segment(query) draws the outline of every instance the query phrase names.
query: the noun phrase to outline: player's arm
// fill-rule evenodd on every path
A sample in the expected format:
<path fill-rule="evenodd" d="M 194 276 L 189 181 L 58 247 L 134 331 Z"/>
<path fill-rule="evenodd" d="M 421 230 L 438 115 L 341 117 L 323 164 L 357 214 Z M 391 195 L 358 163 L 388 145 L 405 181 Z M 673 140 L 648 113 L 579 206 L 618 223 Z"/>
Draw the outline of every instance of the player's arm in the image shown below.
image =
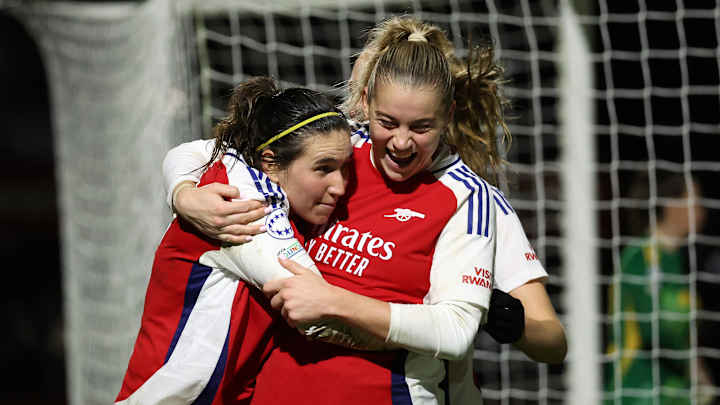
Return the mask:
<path fill-rule="evenodd" d="M 214 144 L 214 140 L 199 140 L 179 145 L 169 151 L 163 162 L 163 173 L 167 194 L 167 201 L 172 210 L 206 236 L 229 243 L 244 243 L 263 230 L 257 225 L 247 225 L 266 215 L 266 208 L 261 202 L 254 200 L 237 200 L 243 197 L 235 186 L 218 183 L 214 183 L 199 187 L 194 187 L 199 181 L 205 165 L 210 159 Z"/>
<path fill-rule="evenodd" d="M 267 224 L 269 231 L 257 235 L 246 244 L 224 246 L 217 250 L 207 252 L 199 259 L 202 264 L 226 270 L 253 286 L 261 290 L 270 280 L 282 280 L 294 275 L 279 263 L 278 259 L 285 259 L 299 265 L 316 279 L 325 283 L 316 266 L 304 248 L 293 235 L 287 216 L 287 209 L 276 209 L 254 224 Z M 361 350 L 382 350 L 390 347 L 384 341 L 340 319 L 329 319 L 317 318 L 293 323 L 300 333 L 311 339 Z"/>
<path fill-rule="evenodd" d="M 197 141 L 188 142 L 175 146 L 167 152 L 162 164 L 164 179 L 164 183 L 167 195 L 167 202 L 172 209 L 174 204 L 173 198 L 177 197 L 176 188 L 181 183 L 198 184 L 206 166 L 210 159 L 215 144 L 214 140 L 195 140 Z"/>
<path fill-rule="evenodd" d="M 520 300 L 525 308 L 525 326 L 523 335 L 514 345 L 535 361 L 550 363 L 561 363 L 565 358 L 567 351 L 567 346 L 564 328 L 559 320 L 542 282 L 538 280 L 533 280 L 511 291 L 510 295 Z"/>
<path fill-rule="evenodd" d="M 518 217 L 510 205 L 500 193 L 495 190 L 498 240 L 495 267 L 495 288 L 508 294 L 513 298 L 519 300 L 524 311 L 524 317 L 518 318 L 512 310 L 503 310 L 502 305 L 489 311 L 497 318 L 493 321 L 494 326 L 502 325 L 507 334 L 518 338 L 506 343 L 512 343 L 535 361 L 554 363 L 563 362 L 567 351 L 567 344 L 563 325 L 559 320 L 546 291 L 544 284 L 547 274 L 531 246 Z M 508 309 L 518 307 L 506 302 Z M 494 331 L 502 334 L 502 331 Z"/>
<path fill-rule="evenodd" d="M 413 325 L 413 317 L 407 312 L 415 310 L 412 306 L 392 305 L 391 335 L 405 331 L 411 331 L 409 338 L 422 342 L 435 342 L 436 357 L 456 360 L 462 358 L 472 346 L 478 328 L 488 309 L 492 286 L 492 273 L 494 266 L 494 254 L 496 245 L 495 215 L 492 201 L 488 199 L 480 186 L 476 195 L 471 195 L 461 203 L 453 216 L 448 222 L 439 237 L 435 247 L 430 274 L 430 288 L 425 299 L 426 307 L 448 307 L 453 312 L 446 314 L 447 321 L 439 324 L 436 317 L 425 324 L 417 323 Z M 477 203 L 472 210 L 470 200 L 483 201 L 484 207 L 483 211 L 477 211 Z M 468 221 L 472 217 L 472 226 L 468 230 Z M 430 322 L 435 322 L 437 326 L 433 327 Z"/>
<path fill-rule="evenodd" d="M 295 277 L 267 282 L 263 290 L 270 299 L 273 308 L 278 309 L 291 326 L 306 322 L 331 319 L 338 320 L 387 343 L 389 347 L 400 347 L 419 353 L 446 359 L 455 360 L 463 358 L 472 339 L 460 338 L 474 335 L 484 310 L 462 301 L 443 301 L 431 305 L 419 304 L 392 304 L 352 292 L 330 284 L 301 266 L 289 261 L 282 261 L 283 265 L 295 274 Z"/>
<path fill-rule="evenodd" d="M 466 354 L 474 339 L 477 329 L 489 303 L 495 243 L 495 229 L 489 229 L 488 235 L 467 234 L 467 207 L 463 207 L 462 213 L 452 218 L 443 231 L 436 246 L 431 273 L 431 287 L 426 300 L 427 304 L 401 304 L 389 303 L 357 294 L 329 284 L 298 266 L 285 263 L 297 276 L 288 279 L 272 281 L 266 284 L 264 290 L 274 308 L 280 309 L 283 316 L 290 324 L 328 318 L 337 319 L 366 331 L 392 344 L 418 353 L 451 360 L 459 360 Z M 482 252 L 477 255 L 461 255 L 463 251 Z M 466 278 L 467 283 L 462 282 L 464 276 L 472 277 L 471 273 L 475 278 L 476 283 Z M 490 215 L 489 222 L 494 223 L 494 215 Z"/>

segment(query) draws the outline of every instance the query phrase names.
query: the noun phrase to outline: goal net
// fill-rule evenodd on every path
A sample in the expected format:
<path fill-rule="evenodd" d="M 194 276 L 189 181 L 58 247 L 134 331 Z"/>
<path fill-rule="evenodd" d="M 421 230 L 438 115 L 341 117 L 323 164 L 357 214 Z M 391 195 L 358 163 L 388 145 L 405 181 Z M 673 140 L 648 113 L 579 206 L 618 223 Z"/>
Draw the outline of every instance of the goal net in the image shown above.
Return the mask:
<path fill-rule="evenodd" d="M 135 338 L 153 252 L 170 216 L 164 205 L 159 163 L 170 145 L 205 136 L 224 110 L 232 85 L 254 75 L 272 75 L 286 86 L 306 86 L 341 96 L 340 84 L 350 77 L 353 57 L 364 45 L 364 32 L 380 20 L 395 14 L 412 14 L 444 28 L 462 57 L 469 39 L 492 38 L 509 80 L 504 91 L 513 102 L 510 124 L 514 142 L 506 157 L 512 165 L 503 186 L 550 278 L 546 287 L 568 333 L 570 351 L 565 364 L 552 366 L 535 363 L 511 345 L 498 345 L 482 332 L 476 340 L 475 370 L 487 404 L 622 402 L 628 398 L 642 398 L 659 405 L 663 396 L 678 396 L 696 403 L 714 394 L 697 395 L 705 375 L 714 376 L 720 362 L 719 344 L 711 338 L 720 326 L 720 306 L 713 298 L 720 285 L 720 241 L 717 230 L 718 192 L 712 188 L 720 168 L 712 148 L 720 130 L 720 9 L 715 2 L 661 5 L 656 2 L 576 2 L 544 0 L 497 1 L 438 0 L 188 1 L 153 0 L 141 4 L 17 3 L 9 8 L 31 29 L 43 53 L 51 87 L 62 222 L 63 265 L 70 399 L 73 404 L 109 403 L 116 394 Z M 627 248 L 658 240 L 659 213 L 665 206 L 685 206 L 693 224 L 675 246 L 682 257 L 682 271 L 670 275 L 657 266 L 649 266 L 646 273 L 628 276 L 622 258 Z M 686 186 L 696 179 L 703 193 L 686 201 L 663 196 L 658 185 L 670 174 L 679 174 Z M 648 296 L 646 312 L 630 311 L 618 294 L 640 285 Z M 637 387 L 627 382 L 627 359 L 642 359 L 650 382 Z M 686 326 L 687 336 L 673 347 L 662 336 L 669 321 Z M 687 370 L 687 382 L 671 383 L 664 377 L 668 358 Z M 626 345 L 627 325 L 634 322 L 650 334 L 636 346 Z M 666 285 L 673 282 L 687 304 L 682 310 L 666 305 L 673 297 Z M 708 216 L 704 227 L 692 221 L 704 212 Z"/>

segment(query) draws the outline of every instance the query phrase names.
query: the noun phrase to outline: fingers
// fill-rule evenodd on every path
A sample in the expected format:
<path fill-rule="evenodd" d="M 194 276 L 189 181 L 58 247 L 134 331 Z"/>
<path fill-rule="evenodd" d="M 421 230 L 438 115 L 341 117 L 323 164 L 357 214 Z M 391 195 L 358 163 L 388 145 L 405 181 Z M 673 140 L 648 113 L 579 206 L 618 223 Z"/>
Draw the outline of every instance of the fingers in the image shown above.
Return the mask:
<path fill-rule="evenodd" d="M 253 201 L 235 201 L 230 203 L 223 208 L 229 212 L 226 218 L 229 224 L 238 224 L 247 225 L 262 218 L 269 213 L 271 209 L 260 202 L 252 200 Z"/>
<path fill-rule="evenodd" d="M 312 271 L 308 269 L 294 261 L 280 257 L 277 258 L 282 267 L 288 270 L 295 275 L 300 275 L 310 273 L 312 273 Z"/>
<path fill-rule="evenodd" d="M 279 310 L 281 315 L 285 320 L 290 327 L 295 327 L 295 321 L 291 315 L 288 307 L 288 303 L 284 297 L 282 291 L 272 296 L 270 300 L 271 306 L 274 310 Z"/>
<path fill-rule="evenodd" d="M 249 235 L 244 235 L 228 234 L 222 233 L 217 235 L 217 239 L 225 243 L 236 245 L 247 243 L 253 240 L 253 237 Z"/>
<path fill-rule="evenodd" d="M 265 226 L 260 224 L 254 225 L 229 225 L 222 227 L 217 230 L 217 238 L 228 243 L 246 243 L 253 240 L 253 235 L 261 234 L 266 231 Z"/>
<path fill-rule="evenodd" d="M 289 312 L 285 306 L 283 306 L 283 308 L 281 310 L 281 314 L 283 318 L 284 318 L 290 327 L 295 327 L 296 325 L 295 321 L 292 319 L 289 313 Z"/>
<path fill-rule="evenodd" d="M 281 294 L 275 294 L 270 296 L 270 303 L 272 308 L 276 310 L 279 310 L 283 308 L 285 302 Z"/>
<path fill-rule="evenodd" d="M 265 295 L 269 298 L 273 298 L 278 295 L 277 293 L 281 290 L 284 285 L 283 279 L 281 277 L 280 279 L 276 279 L 266 282 L 263 286 L 262 290 Z"/>
<path fill-rule="evenodd" d="M 212 183 L 201 187 L 199 187 L 216 193 L 225 198 L 239 198 L 240 194 L 238 188 L 230 185 L 219 183 Z"/>

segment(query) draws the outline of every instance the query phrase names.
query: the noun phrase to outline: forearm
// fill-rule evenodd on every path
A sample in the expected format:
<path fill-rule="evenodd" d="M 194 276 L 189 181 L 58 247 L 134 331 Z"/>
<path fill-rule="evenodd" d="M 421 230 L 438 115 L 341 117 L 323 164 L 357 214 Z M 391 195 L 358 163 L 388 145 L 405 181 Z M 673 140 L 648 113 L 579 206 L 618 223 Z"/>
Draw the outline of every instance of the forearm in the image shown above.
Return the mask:
<path fill-rule="evenodd" d="M 209 160 L 214 142 L 201 140 L 197 141 L 184 143 L 173 148 L 165 156 L 162 167 L 167 196 L 167 201 L 171 208 L 173 204 L 173 194 L 179 184 L 185 181 L 189 181 L 195 183 L 199 182 L 203 167 Z"/>
<path fill-rule="evenodd" d="M 459 301 L 453 301 L 427 305 L 391 304 L 391 322 L 387 340 L 413 351 L 439 358 L 450 360 L 458 360 L 464 357 L 472 345 L 485 309 L 477 305 Z"/>
<path fill-rule="evenodd" d="M 446 359 L 455 360 L 462 358 L 472 343 L 484 310 L 477 306 L 462 302 L 445 302 L 431 305 L 417 304 L 401 304 L 387 303 L 343 290 L 339 292 L 338 307 L 334 309 L 334 316 L 355 327 L 360 328 L 389 343 L 418 353 Z"/>
<path fill-rule="evenodd" d="M 561 363 L 565 358 L 567 350 L 567 345 L 564 328 L 558 319 L 538 320 L 526 317 L 525 320 L 525 329 L 522 337 L 514 345 L 533 360 L 552 364 Z"/>
<path fill-rule="evenodd" d="M 359 328 L 380 339 L 386 340 L 390 325 L 390 317 L 391 312 L 389 303 L 354 293 L 339 287 L 332 286 L 335 294 L 331 305 L 328 305 L 328 315 L 354 327 Z"/>
<path fill-rule="evenodd" d="M 525 310 L 525 328 L 521 339 L 514 344 L 534 361 L 553 363 L 559 363 L 564 360 L 567 350 L 567 345 L 564 328 L 557 316 L 548 295 L 542 282 L 538 280 L 533 280 L 511 291 L 510 295 L 520 300 Z"/>

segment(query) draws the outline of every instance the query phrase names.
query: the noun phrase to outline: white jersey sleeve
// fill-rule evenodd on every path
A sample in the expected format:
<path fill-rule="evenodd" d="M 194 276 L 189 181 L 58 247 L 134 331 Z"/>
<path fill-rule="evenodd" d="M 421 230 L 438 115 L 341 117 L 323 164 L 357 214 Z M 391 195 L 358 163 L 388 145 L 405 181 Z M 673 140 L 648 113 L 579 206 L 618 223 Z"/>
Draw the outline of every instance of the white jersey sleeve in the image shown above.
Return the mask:
<path fill-rule="evenodd" d="M 166 155 L 163 161 L 163 168 L 164 184 L 166 188 L 167 196 L 166 200 L 171 209 L 173 208 L 173 200 L 172 202 L 173 191 L 178 184 L 184 181 L 191 181 L 198 183 L 204 171 L 205 164 L 209 162 L 215 145 L 215 140 L 198 140 L 181 144 L 171 149 Z"/>
<path fill-rule="evenodd" d="M 547 278 L 547 273 L 540 262 L 530 244 L 516 213 L 501 191 L 493 187 L 492 191 L 496 209 L 497 239 L 494 274 L 494 287 L 508 293 L 514 289 L 532 280 Z M 462 361 L 449 361 L 448 368 L 450 386 L 450 403 L 462 404 L 467 403 L 481 403 L 481 391 L 474 383 L 472 363 L 473 354 L 471 350 Z"/>
<path fill-rule="evenodd" d="M 424 302 L 431 304 L 451 300 L 458 300 L 474 304 L 486 310 L 489 306 L 495 257 L 496 241 L 496 214 L 493 200 L 490 193 L 491 186 L 464 166 L 456 168 L 440 178 L 457 194 L 466 197 L 458 201 L 458 209 L 445 227 L 436 244 L 430 276 L 431 285 Z"/>
<path fill-rule="evenodd" d="M 538 279 L 546 279 L 548 275 L 532 247 L 524 231 L 519 218 L 514 210 L 502 193 L 494 187 L 492 193 L 496 208 L 497 220 L 497 247 L 494 276 L 494 287 L 508 293 L 518 287 L 530 281 Z"/>
<path fill-rule="evenodd" d="M 241 156 L 230 150 L 221 158 L 226 171 L 229 184 L 238 188 L 244 197 L 266 202 L 274 210 L 254 223 L 266 225 L 267 231 L 257 235 L 249 242 L 239 245 L 229 245 L 204 253 L 200 258 L 200 263 L 211 267 L 222 268 L 231 272 L 244 281 L 260 289 L 269 280 L 293 275 L 279 264 L 278 257 L 291 259 L 319 274 L 321 274 L 303 247 L 295 237 L 293 229 L 289 221 L 289 203 L 281 187 L 274 183 L 262 172 L 247 165 Z"/>
<path fill-rule="evenodd" d="M 445 226 L 436 244 L 430 275 L 430 287 L 422 305 L 411 305 L 391 304 L 391 320 L 388 340 L 414 351 L 446 359 L 461 359 L 471 346 L 480 323 L 488 308 L 492 287 L 492 274 L 494 266 L 496 233 L 494 201 L 491 197 L 491 187 L 461 163 L 457 163 L 444 170 L 439 179 L 454 192 L 458 200 L 457 210 Z"/>

